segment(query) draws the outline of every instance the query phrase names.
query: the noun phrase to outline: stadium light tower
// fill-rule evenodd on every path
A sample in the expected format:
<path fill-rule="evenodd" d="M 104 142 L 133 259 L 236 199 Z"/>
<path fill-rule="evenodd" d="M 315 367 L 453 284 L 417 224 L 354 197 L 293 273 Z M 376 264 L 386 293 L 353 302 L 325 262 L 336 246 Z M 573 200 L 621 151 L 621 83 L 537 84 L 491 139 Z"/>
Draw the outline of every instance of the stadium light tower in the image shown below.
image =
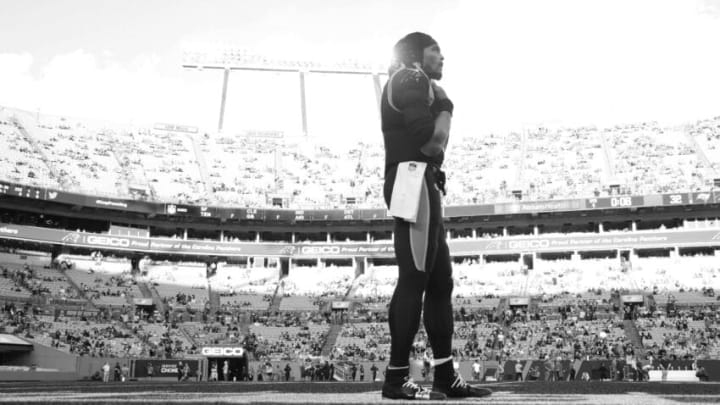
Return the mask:
<path fill-rule="evenodd" d="M 229 48 L 218 50 L 185 51 L 182 67 L 186 69 L 218 69 L 224 71 L 220 104 L 218 124 L 218 132 L 222 132 L 230 71 L 237 70 L 279 72 L 297 72 L 299 77 L 300 101 L 300 109 L 302 117 L 302 131 L 304 135 L 308 134 L 307 125 L 306 96 L 305 75 L 311 73 L 334 74 L 370 75 L 373 79 L 378 115 L 380 110 L 381 88 L 380 75 L 387 75 L 387 66 L 363 62 L 356 60 L 347 60 L 328 62 L 280 59 L 247 52 L 248 51 Z"/>

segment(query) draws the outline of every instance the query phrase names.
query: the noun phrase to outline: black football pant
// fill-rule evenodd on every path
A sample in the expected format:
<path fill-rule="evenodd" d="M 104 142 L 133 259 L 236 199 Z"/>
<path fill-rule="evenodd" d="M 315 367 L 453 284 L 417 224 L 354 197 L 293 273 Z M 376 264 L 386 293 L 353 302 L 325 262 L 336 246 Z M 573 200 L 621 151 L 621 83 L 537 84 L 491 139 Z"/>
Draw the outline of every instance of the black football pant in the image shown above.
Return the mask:
<path fill-rule="evenodd" d="M 441 195 L 436 183 L 436 177 L 432 167 L 427 166 L 421 194 L 417 221 L 412 223 L 396 218 L 394 226 L 394 247 L 399 270 L 398 281 L 389 307 L 389 324 L 391 336 L 391 352 L 390 365 L 400 367 L 408 365 L 410 351 L 419 327 L 422 311 L 424 324 L 435 359 L 444 358 L 451 356 L 453 328 L 452 293 L 453 285 L 451 261 L 445 235 L 442 216 Z M 389 207 L 397 168 L 392 168 L 386 175 L 384 191 L 385 200 Z"/>

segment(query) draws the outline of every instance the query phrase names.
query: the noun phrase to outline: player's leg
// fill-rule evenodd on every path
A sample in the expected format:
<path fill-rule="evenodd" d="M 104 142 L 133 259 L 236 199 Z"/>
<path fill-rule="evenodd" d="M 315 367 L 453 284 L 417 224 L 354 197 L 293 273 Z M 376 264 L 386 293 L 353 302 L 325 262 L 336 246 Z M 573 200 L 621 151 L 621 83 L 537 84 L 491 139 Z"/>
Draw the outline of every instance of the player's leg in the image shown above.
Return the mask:
<path fill-rule="evenodd" d="M 423 292 L 427 277 L 426 272 L 418 271 L 413 262 L 410 244 L 410 223 L 396 219 L 394 230 L 394 239 L 395 252 L 398 264 L 398 280 L 390 304 L 388 314 L 391 339 L 391 347 L 390 360 L 386 374 L 386 382 L 383 387 L 383 396 L 390 398 L 405 399 L 412 399 L 422 389 L 409 380 L 409 358 L 411 347 L 419 327 L 422 307 Z"/>
<path fill-rule="evenodd" d="M 435 379 L 442 377 L 446 380 L 452 378 L 453 374 L 451 349 L 452 351 L 452 339 L 454 328 L 454 324 L 452 308 L 452 296 L 453 284 L 451 264 L 447 245 L 443 238 L 435 243 L 436 248 L 435 261 L 429 276 L 425 296 L 423 321 L 433 353 L 435 369 Z M 442 226 L 438 226 L 438 232 L 444 232 Z"/>
<path fill-rule="evenodd" d="M 391 354 L 382 393 L 384 397 L 398 399 L 414 399 L 419 394 L 427 394 L 424 390 L 409 379 L 409 357 L 412 345 L 420 324 L 423 296 L 428 276 L 426 264 L 428 240 L 427 230 L 429 214 L 429 201 L 427 184 L 425 182 L 420 197 L 418 221 L 413 224 L 396 218 L 394 229 L 394 245 L 398 268 L 398 280 L 391 301 L 388 314 L 391 337 Z M 390 182 L 394 182 L 394 173 L 389 173 L 386 179 L 386 185 Z M 386 200 L 390 201 L 388 195 L 386 187 Z"/>
<path fill-rule="evenodd" d="M 451 352 L 452 348 L 452 337 L 454 330 L 454 326 L 452 306 L 452 292 L 453 288 L 452 265 L 446 240 L 444 227 L 441 223 L 432 228 L 436 249 L 433 253 L 434 257 L 426 289 L 424 311 L 424 322 L 433 351 L 435 368 L 432 392 L 441 392 L 450 398 L 479 397 L 489 396 L 492 392 L 488 389 L 471 386 L 465 382 L 461 375 L 455 373 Z M 441 209 L 438 201 L 437 210 L 441 216 Z"/>
<path fill-rule="evenodd" d="M 445 230 L 443 225 L 441 195 L 439 188 L 436 186 L 434 174 L 430 172 L 428 178 L 429 223 L 428 232 L 428 248 L 427 267 L 429 274 L 425 290 L 424 313 L 423 318 L 425 327 L 433 353 L 435 368 L 435 380 L 442 373 L 445 381 L 453 377 L 452 359 L 451 354 L 454 325 L 452 309 L 452 292 L 453 288 L 452 269 L 449 251 L 445 238 Z"/>

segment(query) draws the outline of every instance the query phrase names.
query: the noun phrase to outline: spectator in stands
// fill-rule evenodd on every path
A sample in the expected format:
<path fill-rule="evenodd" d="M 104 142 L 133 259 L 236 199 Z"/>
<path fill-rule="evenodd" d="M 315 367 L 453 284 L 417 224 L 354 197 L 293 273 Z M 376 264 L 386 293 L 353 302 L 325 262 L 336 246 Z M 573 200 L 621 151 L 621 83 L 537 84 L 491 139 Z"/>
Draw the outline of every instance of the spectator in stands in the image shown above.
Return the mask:
<path fill-rule="evenodd" d="M 217 361 L 211 361 L 209 381 L 218 381 L 218 366 Z"/>
<path fill-rule="evenodd" d="M 103 377 L 103 382 L 107 383 L 108 381 L 109 383 L 110 373 L 110 366 L 108 362 L 106 361 L 102 367 Z"/>
<path fill-rule="evenodd" d="M 284 374 L 285 380 L 286 382 L 290 380 L 291 367 L 289 363 L 286 363 L 286 365 L 284 369 Z"/>
<path fill-rule="evenodd" d="M 114 381 L 119 382 L 121 379 L 122 370 L 120 365 L 119 362 L 116 362 L 116 364 L 114 368 Z"/>
<path fill-rule="evenodd" d="M 187 381 L 189 378 L 191 370 L 190 367 L 189 362 L 185 362 L 184 366 L 182 370 L 182 379 L 183 381 Z"/>
<path fill-rule="evenodd" d="M 696 360 L 694 363 L 693 361 L 693 369 L 696 370 L 695 376 L 699 378 L 698 379 L 703 382 L 709 381 L 709 377 L 706 370 L 704 366 L 700 365 L 697 364 Z"/>

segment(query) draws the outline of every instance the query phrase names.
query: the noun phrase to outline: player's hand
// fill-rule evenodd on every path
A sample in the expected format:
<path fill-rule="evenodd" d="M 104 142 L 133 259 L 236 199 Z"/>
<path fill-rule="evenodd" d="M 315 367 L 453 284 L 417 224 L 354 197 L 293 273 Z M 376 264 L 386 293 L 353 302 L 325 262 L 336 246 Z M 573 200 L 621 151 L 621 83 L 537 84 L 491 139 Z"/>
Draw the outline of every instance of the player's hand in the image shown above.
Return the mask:
<path fill-rule="evenodd" d="M 444 89 L 438 85 L 436 81 L 432 79 L 431 84 L 432 88 L 436 99 L 442 100 L 443 99 L 448 99 L 448 97 Z"/>

